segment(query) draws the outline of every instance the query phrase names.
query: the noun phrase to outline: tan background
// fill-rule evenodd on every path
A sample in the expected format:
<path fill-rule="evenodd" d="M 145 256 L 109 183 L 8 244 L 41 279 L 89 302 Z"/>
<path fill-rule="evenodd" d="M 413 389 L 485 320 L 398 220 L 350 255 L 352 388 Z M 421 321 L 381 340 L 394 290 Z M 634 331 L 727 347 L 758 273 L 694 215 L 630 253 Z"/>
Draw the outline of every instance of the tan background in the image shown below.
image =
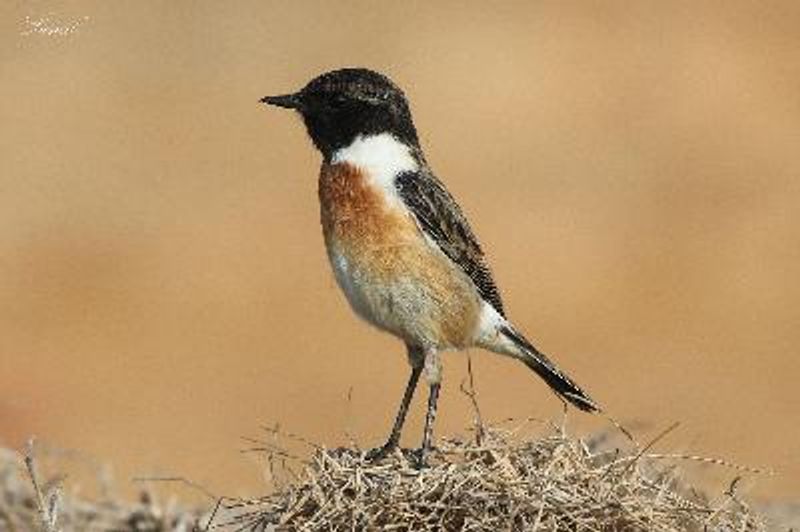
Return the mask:
<path fill-rule="evenodd" d="M 758 495 L 797 497 L 800 484 L 798 393 L 800 328 L 800 2 L 564 2 L 558 1 L 467 7 L 460 3 L 133 3 L 3 3 L 0 24 L 0 441 L 15 447 L 30 435 L 113 462 L 119 479 L 153 472 L 185 475 L 220 493 L 259 493 L 262 479 L 253 459 L 239 454 L 243 436 L 260 436 L 259 424 L 274 423 L 330 446 L 345 443 L 349 433 L 365 446 L 380 443 L 387 431 L 408 372 L 401 344 L 355 320 L 335 286 L 322 250 L 315 193 L 318 159 L 295 116 L 257 104 L 261 96 L 293 90 L 324 69 L 361 64 L 386 72 L 408 91 L 429 160 L 466 209 L 490 256 L 511 317 L 615 415 L 645 439 L 676 420 L 683 424 L 658 447 L 776 468 L 780 475 L 744 483 Z M 476 379 L 487 417 L 559 417 L 560 406 L 540 381 L 512 361 L 475 353 Z M 457 388 L 465 373 L 464 355 L 449 355 L 438 433 L 454 433 L 470 422 L 469 404 Z M 606 427 L 602 420 L 575 413 L 569 423 L 578 434 Z M 422 405 L 417 401 L 404 443 L 418 443 Z M 737 473 L 715 470 L 721 483 Z"/>

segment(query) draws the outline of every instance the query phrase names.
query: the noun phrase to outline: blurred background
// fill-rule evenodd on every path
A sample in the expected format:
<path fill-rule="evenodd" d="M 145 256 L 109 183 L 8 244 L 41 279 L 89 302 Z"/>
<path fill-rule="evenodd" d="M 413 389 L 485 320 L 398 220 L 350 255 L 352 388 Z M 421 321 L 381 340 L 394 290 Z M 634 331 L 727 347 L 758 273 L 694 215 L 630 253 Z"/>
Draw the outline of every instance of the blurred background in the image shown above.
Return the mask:
<path fill-rule="evenodd" d="M 408 374 L 403 345 L 356 320 L 335 285 L 322 246 L 315 189 L 319 159 L 296 116 L 256 103 L 264 95 L 293 91 L 324 70 L 358 64 L 385 72 L 407 91 L 428 159 L 468 213 L 490 259 L 511 317 L 643 442 L 677 420 L 682 425 L 657 445 L 657 450 L 718 457 L 746 465 L 776 469 L 775 477 L 747 477 L 745 488 L 757 497 L 796 498 L 799 481 L 800 282 L 800 2 L 550 2 L 494 4 L 369 2 L 136 3 L 76 2 L 6 2 L 0 12 L 0 445 L 18 447 L 30 436 L 110 462 L 124 487 L 132 476 L 166 474 L 187 476 L 218 494 L 259 494 L 264 488 L 259 459 L 238 452 L 249 445 L 241 437 L 264 437 L 259 426 L 275 424 L 324 445 L 378 445 L 387 434 Z M 539 380 L 515 362 L 476 351 L 471 353 L 480 405 L 489 421 L 511 416 L 561 420 L 561 405 Z M 465 354 L 447 354 L 438 435 L 458 433 L 472 422 L 471 406 L 458 387 L 467 375 Z M 608 428 L 607 421 L 571 411 L 567 425 L 579 436 Z M 424 393 L 417 396 L 403 444 L 419 444 Z M 740 472 L 713 467 L 718 494 Z"/>

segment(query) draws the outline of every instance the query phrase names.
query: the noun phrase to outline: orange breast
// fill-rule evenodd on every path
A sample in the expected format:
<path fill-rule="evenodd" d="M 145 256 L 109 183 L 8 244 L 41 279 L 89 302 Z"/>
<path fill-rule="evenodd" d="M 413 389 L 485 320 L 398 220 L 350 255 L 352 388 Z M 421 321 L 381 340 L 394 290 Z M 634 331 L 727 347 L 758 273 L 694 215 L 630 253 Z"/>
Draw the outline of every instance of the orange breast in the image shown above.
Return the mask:
<path fill-rule="evenodd" d="M 369 183 L 359 169 L 346 163 L 334 165 L 324 165 L 321 172 L 319 184 L 319 193 L 321 209 L 321 220 L 326 239 L 331 238 L 336 240 L 338 244 L 353 248 L 392 247 L 405 240 L 416 238 L 417 230 L 412 219 L 403 211 L 390 208 L 382 192 Z"/>
<path fill-rule="evenodd" d="M 356 312 L 380 328 L 391 332 L 413 344 L 440 348 L 469 346 L 473 343 L 479 316 L 480 300 L 474 287 L 466 275 L 422 235 L 412 216 L 397 199 L 387 198 L 387 192 L 370 182 L 357 167 L 343 163 L 335 165 L 324 165 L 320 174 L 319 189 L 322 225 L 327 249 L 339 284 Z"/>

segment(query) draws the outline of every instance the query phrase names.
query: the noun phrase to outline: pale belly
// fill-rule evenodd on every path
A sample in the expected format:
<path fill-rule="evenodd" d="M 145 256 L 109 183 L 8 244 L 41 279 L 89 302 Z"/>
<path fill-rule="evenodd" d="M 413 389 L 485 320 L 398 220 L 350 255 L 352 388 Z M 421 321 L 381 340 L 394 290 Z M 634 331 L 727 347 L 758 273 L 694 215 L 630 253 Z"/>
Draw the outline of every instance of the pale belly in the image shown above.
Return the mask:
<path fill-rule="evenodd" d="M 335 245 L 329 246 L 329 256 L 336 280 L 354 311 L 361 317 L 374 325 L 403 339 L 409 344 L 421 347 L 434 347 L 439 349 L 468 347 L 476 341 L 481 303 L 469 280 L 447 262 L 447 258 L 436 250 L 430 249 L 424 241 L 418 244 L 399 245 L 390 249 L 364 249 L 354 253 Z"/>

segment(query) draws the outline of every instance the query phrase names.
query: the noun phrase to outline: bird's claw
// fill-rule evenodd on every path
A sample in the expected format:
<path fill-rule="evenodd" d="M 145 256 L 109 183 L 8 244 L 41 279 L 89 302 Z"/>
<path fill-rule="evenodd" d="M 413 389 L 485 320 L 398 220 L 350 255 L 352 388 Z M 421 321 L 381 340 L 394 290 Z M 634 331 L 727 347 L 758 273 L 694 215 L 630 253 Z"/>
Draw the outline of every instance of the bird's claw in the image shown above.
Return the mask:
<path fill-rule="evenodd" d="M 417 449 L 409 450 L 407 457 L 414 468 L 415 469 L 420 470 L 427 469 L 429 466 L 428 457 L 430 453 L 430 449 L 426 449 L 422 447 Z"/>
<path fill-rule="evenodd" d="M 365 455 L 365 460 L 371 462 L 378 461 L 384 458 L 394 451 L 397 447 L 397 444 L 392 442 L 388 442 L 382 446 L 369 450 Z"/>

